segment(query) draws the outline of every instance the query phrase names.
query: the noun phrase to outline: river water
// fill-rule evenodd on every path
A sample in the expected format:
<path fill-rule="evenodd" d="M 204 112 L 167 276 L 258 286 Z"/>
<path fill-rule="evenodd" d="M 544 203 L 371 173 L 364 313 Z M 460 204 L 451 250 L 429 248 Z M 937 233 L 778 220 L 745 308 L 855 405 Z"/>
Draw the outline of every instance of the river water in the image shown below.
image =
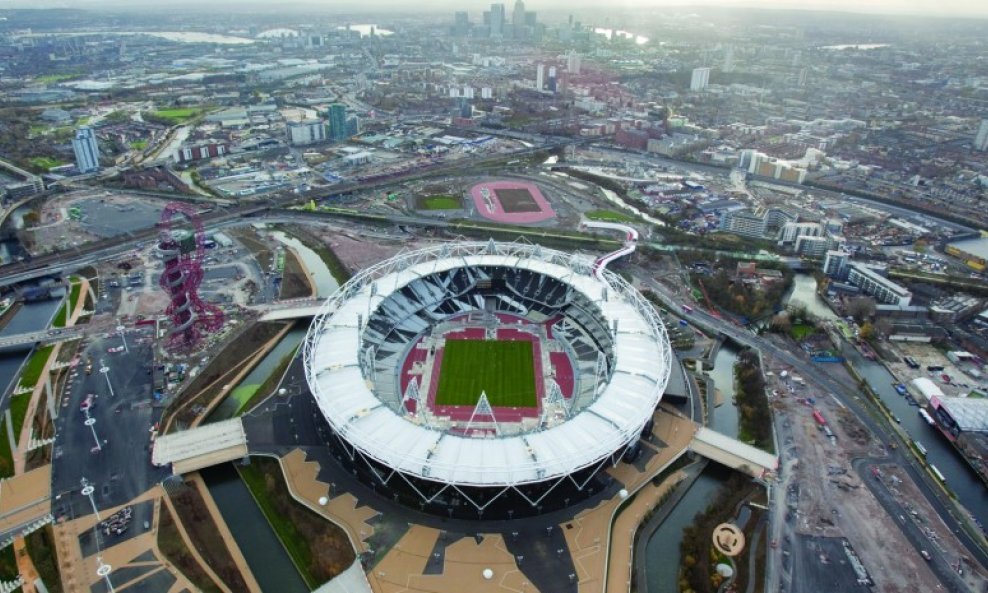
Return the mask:
<path fill-rule="evenodd" d="M 339 286 L 339 282 L 336 280 L 326 264 L 318 254 L 307 246 L 300 240 L 281 231 L 272 231 L 271 235 L 282 244 L 289 247 L 297 254 L 309 273 L 316 290 L 316 296 L 321 299 L 327 298 L 333 294 Z"/>
<path fill-rule="evenodd" d="M 813 275 L 800 273 L 794 275 L 792 288 L 784 301 L 786 305 L 791 304 L 802 304 L 810 314 L 822 320 L 836 320 L 837 316 L 817 293 L 817 282 Z"/>
<path fill-rule="evenodd" d="M 679 593 L 678 576 L 680 564 L 680 545 L 684 528 L 691 524 L 696 514 L 704 510 L 719 488 L 729 477 L 731 472 L 711 462 L 696 480 L 667 517 L 651 536 L 646 546 L 645 553 L 647 589 L 649 593 Z M 726 435 L 736 437 L 738 433 L 738 419 L 737 408 L 733 405 L 734 387 L 734 366 L 739 351 L 733 343 L 727 342 L 722 346 L 714 360 L 714 367 L 708 374 L 714 381 L 723 396 L 723 404 L 711 410 L 710 427 Z"/>
<path fill-rule="evenodd" d="M 844 343 L 842 355 L 849 360 L 888 407 L 901 421 L 901 426 L 909 435 L 911 439 L 921 442 L 927 450 L 927 460 L 936 467 L 945 477 L 947 486 L 957 495 L 959 501 L 983 524 L 988 525 L 988 489 L 941 434 L 938 430 L 928 425 L 918 414 L 918 408 L 909 405 L 905 399 L 897 394 L 893 386 L 894 378 L 882 364 L 865 359 L 856 349 Z"/>
<path fill-rule="evenodd" d="M 20 309 L 0 333 L 0 336 L 10 335 L 41 330 L 47 327 L 63 300 L 57 298 L 49 300 L 24 303 Z M 4 393 L 16 377 L 22 363 L 29 354 L 28 352 L 13 352 L 15 353 L 0 354 L 0 394 Z"/>

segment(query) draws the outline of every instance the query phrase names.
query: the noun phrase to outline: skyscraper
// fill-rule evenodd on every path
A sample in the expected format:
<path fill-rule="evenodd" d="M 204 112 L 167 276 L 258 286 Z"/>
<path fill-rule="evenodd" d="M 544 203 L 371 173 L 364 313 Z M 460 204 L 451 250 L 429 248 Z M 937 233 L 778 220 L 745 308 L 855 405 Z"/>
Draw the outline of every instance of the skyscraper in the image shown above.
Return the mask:
<path fill-rule="evenodd" d="M 519 29 L 523 28 L 525 24 L 525 6 L 523 0 L 516 0 L 513 7 L 512 18 L 512 26 L 516 29 L 515 33 L 517 34 Z"/>
<path fill-rule="evenodd" d="M 99 161 L 99 148 L 95 134 L 91 128 L 87 127 L 82 127 L 77 130 L 75 136 L 72 141 L 72 145 L 78 170 L 83 173 L 87 173 L 99 170 L 100 166 Z"/>
<path fill-rule="evenodd" d="M 504 4 L 491 4 L 490 11 L 490 36 L 503 36 L 504 32 L 505 16 L 506 13 Z"/>
<path fill-rule="evenodd" d="M 470 29 L 470 25 L 468 13 L 464 11 L 458 11 L 454 13 L 454 23 L 452 27 L 452 34 L 456 36 L 462 36 L 467 34 Z"/>
<path fill-rule="evenodd" d="M 327 117 L 329 124 L 329 135 L 330 139 L 336 142 L 345 140 L 349 135 L 347 120 L 346 105 L 339 103 L 335 103 L 330 105 L 327 111 Z"/>
<path fill-rule="evenodd" d="M 690 87 L 690 91 L 698 91 L 703 90 L 707 86 L 709 82 L 710 68 L 695 68 L 692 72 Z"/>
<path fill-rule="evenodd" d="M 545 65 L 540 62 L 537 66 L 536 79 L 535 88 L 540 91 L 544 89 L 544 85 Z"/>
<path fill-rule="evenodd" d="M 574 51 L 567 54 L 567 73 L 576 75 L 580 74 L 581 66 L 582 59 L 580 55 Z"/>
<path fill-rule="evenodd" d="M 974 148 L 979 151 L 984 151 L 988 150 L 988 119 L 982 119 L 978 130 L 975 137 Z"/>

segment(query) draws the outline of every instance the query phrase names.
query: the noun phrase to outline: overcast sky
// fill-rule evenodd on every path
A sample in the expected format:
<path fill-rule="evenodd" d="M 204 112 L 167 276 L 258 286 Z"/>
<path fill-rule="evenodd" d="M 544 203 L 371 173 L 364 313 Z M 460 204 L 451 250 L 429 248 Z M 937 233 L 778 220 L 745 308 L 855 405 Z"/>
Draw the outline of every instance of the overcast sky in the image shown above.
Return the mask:
<path fill-rule="evenodd" d="M 701 3 L 682 0 L 527 0 L 526 5 L 529 10 L 568 9 L 580 10 L 598 8 L 617 9 L 651 8 L 665 6 L 721 6 L 829 10 L 878 13 L 935 15 L 948 17 L 965 16 L 988 17 L 988 0 L 938 0 L 934 1 L 906 0 L 705 0 Z M 402 12 L 448 10 L 458 9 L 479 12 L 491 3 L 487 0 L 244 0 L 211 0 L 204 3 L 191 0 L 173 0 L 169 2 L 160 0 L 0 0 L 0 8 L 98 8 L 105 7 L 138 9 L 142 7 L 161 9 L 194 6 L 214 7 L 218 5 L 248 7 L 255 6 L 268 11 L 282 4 L 299 6 L 308 5 L 326 12 L 338 10 L 369 12 L 376 9 Z M 515 0 L 499 0 L 510 6 Z"/>

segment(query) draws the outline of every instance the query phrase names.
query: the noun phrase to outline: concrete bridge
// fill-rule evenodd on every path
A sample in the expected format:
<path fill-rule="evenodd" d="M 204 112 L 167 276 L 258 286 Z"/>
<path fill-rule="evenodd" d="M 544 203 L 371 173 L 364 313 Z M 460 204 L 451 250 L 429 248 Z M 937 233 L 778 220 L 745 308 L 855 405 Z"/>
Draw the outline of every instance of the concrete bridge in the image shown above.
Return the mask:
<path fill-rule="evenodd" d="M 260 313 L 259 321 L 271 321 L 288 320 L 309 317 L 313 317 L 317 315 L 322 306 L 324 299 L 314 298 L 305 298 L 254 305 L 249 308 Z"/>

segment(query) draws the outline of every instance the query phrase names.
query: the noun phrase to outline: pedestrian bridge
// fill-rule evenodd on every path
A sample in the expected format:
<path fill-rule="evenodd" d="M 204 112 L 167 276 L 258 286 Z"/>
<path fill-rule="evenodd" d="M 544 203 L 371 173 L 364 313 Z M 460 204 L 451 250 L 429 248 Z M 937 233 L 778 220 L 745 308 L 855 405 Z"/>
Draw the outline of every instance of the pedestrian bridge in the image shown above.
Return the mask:
<path fill-rule="evenodd" d="M 251 306 L 250 308 L 260 313 L 259 321 L 273 321 L 288 320 L 315 316 L 320 312 L 324 299 L 311 298 L 282 301 L 279 301 Z"/>
<path fill-rule="evenodd" d="M 27 350 L 39 343 L 46 344 L 72 340 L 82 338 L 88 326 L 74 326 L 65 328 L 49 330 L 43 330 L 21 333 L 0 337 L 0 352 Z"/>
<path fill-rule="evenodd" d="M 158 437 L 155 441 L 152 452 L 152 463 L 158 466 L 171 465 L 172 471 L 175 475 L 183 474 L 230 461 L 242 459 L 248 455 L 246 434 L 240 417 Z"/>
<path fill-rule="evenodd" d="M 704 427 L 699 426 L 689 446 L 690 451 L 735 470 L 743 472 L 756 478 L 762 478 L 768 474 L 775 473 L 778 467 L 778 457 L 774 455 L 740 441 Z"/>

